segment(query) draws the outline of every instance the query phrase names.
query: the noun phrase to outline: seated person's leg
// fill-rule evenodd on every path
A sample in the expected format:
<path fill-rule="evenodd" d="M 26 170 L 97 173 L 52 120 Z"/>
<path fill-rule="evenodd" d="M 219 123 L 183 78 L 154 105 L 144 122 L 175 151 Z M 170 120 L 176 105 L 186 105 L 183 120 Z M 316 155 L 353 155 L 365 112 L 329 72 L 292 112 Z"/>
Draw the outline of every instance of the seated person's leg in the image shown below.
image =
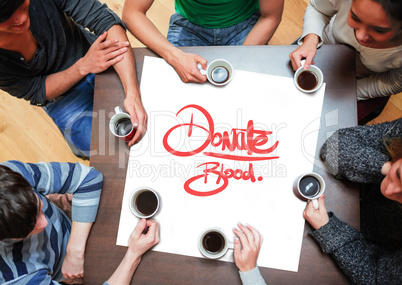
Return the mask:
<path fill-rule="evenodd" d="M 60 130 L 75 155 L 79 157 L 89 157 L 91 137 L 92 117 L 94 86 L 94 74 L 90 74 L 78 85 L 74 87 L 62 98 L 58 98 L 53 102 L 49 103 L 44 109 L 53 120 Z"/>
<path fill-rule="evenodd" d="M 168 33 L 167 38 L 170 43 L 174 46 L 208 46 L 213 45 L 213 29 L 208 29 L 194 24 L 190 22 L 180 14 L 176 13 L 171 16 L 170 20 Z"/>

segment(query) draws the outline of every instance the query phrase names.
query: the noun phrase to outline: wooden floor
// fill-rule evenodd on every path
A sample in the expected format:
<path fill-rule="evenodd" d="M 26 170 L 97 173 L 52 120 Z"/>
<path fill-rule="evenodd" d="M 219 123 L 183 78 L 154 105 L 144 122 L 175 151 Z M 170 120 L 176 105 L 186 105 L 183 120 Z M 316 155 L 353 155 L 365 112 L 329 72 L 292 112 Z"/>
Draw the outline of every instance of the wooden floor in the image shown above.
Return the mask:
<path fill-rule="evenodd" d="M 0 161 L 11 160 L 9 159 L 19 160 L 24 162 L 55 161 L 81 162 L 85 164 L 89 164 L 89 162 L 76 158 L 71 152 L 58 129 L 44 111 L 40 108 L 32 106 L 26 101 L 17 99 L 0 90 Z M 284 45 L 291 44 L 301 33 L 304 11 L 309 0 L 286 0 L 282 21 L 277 31 L 269 43 L 275 45 Z M 153 5 L 148 14 L 153 22 L 166 37 L 167 34 L 169 17 L 174 11 L 174 0 L 155 0 Z M 402 93 L 392 96 L 382 114 L 370 123 L 378 123 L 395 119 L 401 117 L 402 113 Z M 107 0 L 100 2 L 104 2 L 120 16 L 122 11 L 124 0 Z M 129 35 L 130 41 L 134 47 L 144 46 L 131 35 Z"/>

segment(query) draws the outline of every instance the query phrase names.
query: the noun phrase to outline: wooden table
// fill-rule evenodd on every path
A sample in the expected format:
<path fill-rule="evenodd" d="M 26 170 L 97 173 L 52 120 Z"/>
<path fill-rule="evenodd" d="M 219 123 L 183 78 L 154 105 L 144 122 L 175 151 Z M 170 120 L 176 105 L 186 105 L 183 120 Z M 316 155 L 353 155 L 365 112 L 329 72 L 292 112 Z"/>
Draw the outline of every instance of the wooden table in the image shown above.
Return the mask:
<path fill-rule="evenodd" d="M 93 125 L 92 129 L 91 164 L 104 175 L 104 184 L 97 219 L 93 227 L 88 241 L 85 260 L 85 284 L 101 284 L 109 278 L 120 262 L 127 248 L 116 245 L 116 241 L 129 154 L 127 145 L 112 136 L 108 128 L 108 123 L 116 105 L 123 107 L 124 91 L 115 70 L 110 69 L 106 72 L 96 75 Z M 321 68 L 325 77 L 326 87 L 322 115 L 322 122 L 318 139 L 317 154 L 328 135 L 337 129 L 356 125 L 356 99 L 355 58 L 354 51 L 345 46 L 323 46 L 318 50 L 315 60 L 317 66 Z M 144 255 L 131 284 L 241 284 L 237 269 L 234 263 L 150 251 Z M 238 69 L 289 77 L 294 77 L 288 56 L 297 46 L 254 46 L 252 47 L 191 47 L 183 48 L 184 51 L 199 54 L 209 61 L 218 58 L 226 58 Z M 293 272 L 264 268 L 260 268 L 262 274 L 268 284 L 348 284 L 346 279 L 329 256 L 323 253 L 317 244 L 308 234 L 310 226 L 306 223 L 298 272 Z M 357 185 L 333 179 L 324 169 L 323 165 L 318 158 L 314 170 L 323 176 L 327 183 L 326 198 L 327 209 L 336 213 L 338 217 L 359 229 L 359 194 Z M 135 48 L 135 54 L 137 75 L 140 82 L 144 56 L 157 56 L 147 48 Z"/>

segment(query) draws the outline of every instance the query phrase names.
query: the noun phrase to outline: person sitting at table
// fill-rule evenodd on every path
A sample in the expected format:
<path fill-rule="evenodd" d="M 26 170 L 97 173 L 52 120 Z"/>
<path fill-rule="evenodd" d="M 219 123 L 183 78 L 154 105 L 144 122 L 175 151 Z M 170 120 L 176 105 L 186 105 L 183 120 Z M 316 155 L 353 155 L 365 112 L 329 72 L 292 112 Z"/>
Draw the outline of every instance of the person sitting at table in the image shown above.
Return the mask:
<path fill-rule="evenodd" d="M 309 232 L 316 240 L 324 252 L 330 255 L 353 284 L 402 284 L 402 137 L 402 117 L 401 119 L 376 125 L 363 126 L 339 130 L 327 140 L 321 151 L 321 155 L 331 173 L 337 178 L 346 178 L 351 181 L 363 183 L 361 187 L 361 199 L 360 203 L 361 211 L 361 233 L 336 217 L 334 213 L 327 212 L 324 201 L 324 195 L 318 199 L 319 209 L 315 209 L 309 202 L 303 215 L 315 230 Z"/>
<path fill-rule="evenodd" d="M 85 247 L 89 233 L 97 213 L 103 180 L 101 173 L 95 169 L 78 163 L 40 163 L 34 164 L 15 161 L 10 161 L 0 164 L 0 226 L 0 284 L 57 284 L 62 281 L 68 284 L 82 283 Z M 118 281 L 130 278 L 141 259 L 142 254 L 154 245 L 159 242 L 159 226 L 156 221 L 142 219 L 131 235 L 127 252 L 121 263 L 109 280 L 111 284 L 123 284 Z M 47 199 L 47 195 L 53 193 L 69 193 L 73 195 L 72 206 L 72 220 L 57 206 Z M 143 235 L 142 231 L 149 226 L 148 234 Z"/>
<path fill-rule="evenodd" d="M 128 145 L 132 145 L 145 132 L 147 117 L 142 104 L 135 70 L 134 59 L 123 23 L 114 12 L 96 0 L 81 1 L 77 0 L 60 1 L 56 0 L 0 0 L 0 88 L 11 95 L 30 101 L 32 105 L 42 106 L 58 127 L 76 156 L 89 158 L 91 134 L 94 87 L 94 74 L 101 72 L 113 65 L 121 80 L 126 94 L 124 106 L 138 130 L 135 136 Z"/>
<path fill-rule="evenodd" d="M 153 0 L 138 1 L 134 0 L 127 0 L 123 7 L 122 18 L 131 33 L 144 44 L 163 58 L 175 69 L 183 82 L 194 82 L 201 83 L 206 81 L 206 76 L 201 74 L 197 67 L 198 62 L 206 70 L 207 60 L 197 54 L 185 53 L 176 47 L 181 46 L 205 46 L 228 45 L 265 45 L 270 40 L 281 21 L 284 4 L 284 0 L 252 0 L 208 1 L 204 0 L 200 1 L 175 0 L 175 12 L 170 19 L 169 28 L 167 39 L 161 34 L 151 21 L 147 18 L 146 13 L 151 7 Z"/>
<path fill-rule="evenodd" d="M 381 104 L 385 105 L 390 95 L 396 94 L 402 91 L 402 1 L 397 0 L 311 0 L 307 7 L 304 18 L 303 33 L 298 41 L 299 47 L 289 55 L 294 71 L 301 66 L 300 60 L 305 58 L 305 69 L 311 65 L 318 48 L 323 44 L 347 44 L 357 51 L 356 63 L 358 114 L 360 122 L 378 108 Z"/>

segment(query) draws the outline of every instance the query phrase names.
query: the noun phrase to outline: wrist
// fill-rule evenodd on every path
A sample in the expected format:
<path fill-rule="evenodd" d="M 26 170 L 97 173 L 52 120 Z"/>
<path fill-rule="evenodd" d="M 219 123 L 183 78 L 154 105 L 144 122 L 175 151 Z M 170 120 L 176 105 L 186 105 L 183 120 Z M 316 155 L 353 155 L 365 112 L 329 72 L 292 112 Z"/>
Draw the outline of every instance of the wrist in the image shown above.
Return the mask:
<path fill-rule="evenodd" d="M 315 34 L 309 34 L 304 37 L 304 44 L 312 45 L 316 47 L 318 45 L 319 41 L 319 36 Z"/>
<path fill-rule="evenodd" d="M 83 59 L 84 58 L 80 58 L 73 66 L 75 66 L 78 73 L 82 78 L 88 75 L 90 72 L 88 71 Z"/>
<path fill-rule="evenodd" d="M 172 48 L 166 51 L 166 55 L 161 56 L 168 62 L 168 63 L 174 67 L 181 59 L 183 59 L 185 53 L 181 50 L 173 46 L 172 47 Z"/>

